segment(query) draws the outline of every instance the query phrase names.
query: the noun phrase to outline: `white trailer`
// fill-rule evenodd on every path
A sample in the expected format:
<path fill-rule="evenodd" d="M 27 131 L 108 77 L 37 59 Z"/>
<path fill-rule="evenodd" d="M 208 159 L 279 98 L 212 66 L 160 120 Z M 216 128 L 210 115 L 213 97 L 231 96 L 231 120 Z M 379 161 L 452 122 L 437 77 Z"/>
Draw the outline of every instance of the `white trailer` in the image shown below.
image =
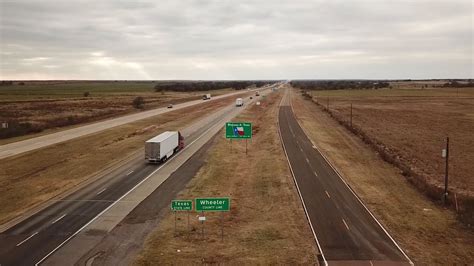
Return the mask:
<path fill-rule="evenodd" d="M 170 158 L 173 154 L 179 150 L 184 147 L 184 139 L 181 135 L 179 131 L 166 131 L 157 136 L 150 139 L 145 142 L 145 159 L 152 163 L 163 162 Z"/>
<path fill-rule="evenodd" d="M 239 107 L 243 106 L 243 99 L 241 98 L 237 98 L 236 101 L 236 106 Z"/>

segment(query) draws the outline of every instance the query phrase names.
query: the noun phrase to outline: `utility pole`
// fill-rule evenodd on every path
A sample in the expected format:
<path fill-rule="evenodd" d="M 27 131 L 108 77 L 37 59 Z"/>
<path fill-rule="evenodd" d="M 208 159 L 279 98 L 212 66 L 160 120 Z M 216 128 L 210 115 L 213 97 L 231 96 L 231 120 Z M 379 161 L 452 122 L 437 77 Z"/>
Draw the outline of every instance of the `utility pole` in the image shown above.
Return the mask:
<path fill-rule="evenodd" d="M 352 129 L 352 113 L 353 115 L 352 107 L 352 103 L 351 101 L 350 108 L 350 126 Z"/>
<path fill-rule="evenodd" d="M 447 204 L 448 192 L 448 182 L 449 164 L 449 137 L 447 137 L 446 140 L 446 148 L 444 153 L 443 154 L 445 158 L 445 184 L 444 199 L 444 203 Z"/>
<path fill-rule="evenodd" d="M 329 112 L 329 96 L 327 96 L 327 109 Z"/>

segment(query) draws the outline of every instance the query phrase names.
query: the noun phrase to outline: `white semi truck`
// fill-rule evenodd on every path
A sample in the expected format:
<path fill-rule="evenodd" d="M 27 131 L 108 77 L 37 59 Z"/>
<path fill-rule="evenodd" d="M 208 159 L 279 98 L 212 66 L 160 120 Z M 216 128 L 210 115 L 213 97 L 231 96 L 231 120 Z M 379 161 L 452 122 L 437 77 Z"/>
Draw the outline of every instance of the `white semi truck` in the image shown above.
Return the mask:
<path fill-rule="evenodd" d="M 164 162 L 169 158 L 175 153 L 184 147 L 184 139 L 179 131 L 166 131 L 157 136 L 150 139 L 145 142 L 145 158 L 148 162 L 153 163 Z"/>
<path fill-rule="evenodd" d="M 243 106 L 243 99 L 241 98 L 237 98 L 236 101 L 236 106 L 239 107 Z"/>

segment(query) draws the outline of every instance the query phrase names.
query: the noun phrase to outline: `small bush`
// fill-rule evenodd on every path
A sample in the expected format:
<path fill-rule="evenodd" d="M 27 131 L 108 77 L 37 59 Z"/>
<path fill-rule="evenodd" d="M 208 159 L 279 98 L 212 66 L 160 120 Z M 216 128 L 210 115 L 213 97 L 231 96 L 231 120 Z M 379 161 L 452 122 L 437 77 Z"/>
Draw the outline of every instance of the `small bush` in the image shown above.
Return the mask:
<path fill-rule="evenodd" d="M 132 103 L 133 107 L 137 109 L 143 109 L 144 107 L 144 101 L 143 97 L 139 96 L 135 98 Z"/>
<path fill-rule="evenodd" d="M 83 97 L 89 97 L 90 96 L 90 92 L 84 92 L 83 95 Z"/>

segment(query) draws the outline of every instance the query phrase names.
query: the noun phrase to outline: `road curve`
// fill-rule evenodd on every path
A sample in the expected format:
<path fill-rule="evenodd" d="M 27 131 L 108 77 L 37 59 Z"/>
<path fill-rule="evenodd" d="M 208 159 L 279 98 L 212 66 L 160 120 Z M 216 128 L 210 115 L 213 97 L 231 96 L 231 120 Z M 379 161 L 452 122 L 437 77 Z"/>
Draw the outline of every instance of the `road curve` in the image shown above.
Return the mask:
<path fill-rule="evenodd" d="M 343 180 L 322 155 L 317 148 L 306 135 L 298 123 L 292 111 L 289 90 L 288 88 L 286 94 L 281 104 L 279 114 L 279 126 L 283 143 L 306 213 L 322 255 L 322 262 L 331 265 L 410 265 L 411 261 L 353 193 Z"/>

